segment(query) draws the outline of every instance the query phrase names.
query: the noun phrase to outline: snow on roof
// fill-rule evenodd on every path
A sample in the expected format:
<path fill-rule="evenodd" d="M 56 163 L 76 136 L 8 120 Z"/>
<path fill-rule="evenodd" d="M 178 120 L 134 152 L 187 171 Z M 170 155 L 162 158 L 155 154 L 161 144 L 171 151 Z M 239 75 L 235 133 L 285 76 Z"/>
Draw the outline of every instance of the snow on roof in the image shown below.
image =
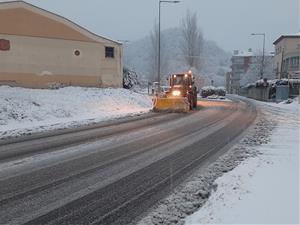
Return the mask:
<path fill-rule="evenodd" d="M 275 45 L 283 39 L 286 38 L 300 38 L 300 32 L 299 32 L 295 34 L 293 34 L 281 35 L 280 37 L 276 39 L 273 43 Z"/>
<path fill-rule="evenodd" d="M 290 79 L 284 78 L 282 79 L 277 79 L 267 80 L 267 84 L 272 85 L 283 85 L 283 84 L 287 85 L 288 83 L 293 84 L 300 84 L 300 79 Z M 260 80 L 257 80 L 253 83 L 249 83 L 243 87 L 248 88 L 254 87 L 258 85 L 259 86 L 264 84 L 266 82 L 262 79 L 258 79 Z"/>
<path fill-rule="evenodd" d="M 204 90 L 216 90 L 216 87 L 212 86 L 205 86 L 200 89 Z"/>
<path fill-rule="evenodd" d="M 247 51 L 239 50 L 235 50 L 233 56 L 236 57 L 249 57 L 254 55 L 252 51 Z"/>
<path fill-rule="evenodd" d="M 205 86 L 201 88 L 201 89 L 205 91 L 208 90 L 225 90 L 225 87 L 221 86 L 217 87 L 213 86 Z"/>
<path fill-rule="evenodd" d="M 292 79 L 285 78 L 281 79 L 282 81 L 295 84 L 299 84 L 300 83 L 300 79 Z"/>

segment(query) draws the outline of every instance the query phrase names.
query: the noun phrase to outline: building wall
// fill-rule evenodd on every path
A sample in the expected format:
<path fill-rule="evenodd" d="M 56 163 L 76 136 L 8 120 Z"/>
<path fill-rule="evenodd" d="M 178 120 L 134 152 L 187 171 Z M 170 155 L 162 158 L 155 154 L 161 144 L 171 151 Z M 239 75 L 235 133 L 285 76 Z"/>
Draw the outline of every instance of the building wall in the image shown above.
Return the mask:
<path fill-rule="evenodd" d="M 18 3 L 0 3 L 0 39 L 7 40 L 10 42 L 10 49 L 6 51 L 0 50 L 0 84 L 5 84 L 37 88 L 46 88 L 55 84 L 81 86 L 106 87 L 121 87 L 123 74 L 122 63 L 122 45 L 104 38 L 97 37 L 85 30 L 75 25 L 71 22 L 55 15 L 24 3 L 16 2 Z M 105 58 L 105 47 L 114 47 L 114 58 Z M 77 49 L 81 53 L 77 56 L 74 54 Z"/>
<path fill-rule="evenodd" d="M 231 67 L 232 71 L 231 74 L 231 78 L 229 82 L 230 86 L 230 93 L 237 94 L 239 94 L 241 76 L 245 74 L 249 68 L 249 64 L 250 66 L 252 56 L 247 56 L 241 55 L 235 54 L 237 55 L 233 55 L 231 59 L 232 64 Z"/>
<path fill-rule="evenodd" d="M 115 58 L 105 58 L 105 45 L 100 43 L 53 39 L 29 37 L 10 35 L 6 35 L 0 34 L 0 39 L 5 39 L 10 41 L 10 51 L 0 51 L 0 83 L 14 83 L 21 86 L 38 88 L 47 87 L 55 82 L 65 85 L 87 86 L 106 87 L 110 86 L 115 87 L 122 87 L 122 82 L 121 53 L 121 49 L 115 46 Z M 74 55 L 76 50 L 80 52 L 79 56 Z"/>
<path fill-rule="evenodd" d="M 274 58 L 276 74 L 278 79 L 283 78 L 288 78 L 288 74 L 291 78 L 300 78 L 300 76 L 295 73 L 300 70 L 299 68 L 299 64 L 300 58 L 299 60 L 300 52 L 300 35 L 299 38 L 284 38 L 278 42 L 275 46 L 275 58 Z M 296 66 L 291 62 L 292 57 L 294 62 L 296 60 L 298 61 L 298 66 Z M 282 65 L 283 61 L 285 63 L 287 63 Z M 294 58 L 298 58 L 298 59 L 294 59 Z"/>
<path fill-rule="evenodd" d="M 9 34 L 25 36 L 52 38 L 84 41 L 95 42 L 93 39 L 88 37 L 80 32 L 73 26 L 71 27 L 61 21 L 62 20 L 58 21 L 57 16 L 43 10 L 44 15 L 41 14 L 41 10 L 22 4 L 23 8 L 19 7 L 15 8 L 14 4 L 6 4 L 2 5 L 0 4 L 0 33 L 5 34 Z M 29 7 L 31 9 L 25 9 Z"/>

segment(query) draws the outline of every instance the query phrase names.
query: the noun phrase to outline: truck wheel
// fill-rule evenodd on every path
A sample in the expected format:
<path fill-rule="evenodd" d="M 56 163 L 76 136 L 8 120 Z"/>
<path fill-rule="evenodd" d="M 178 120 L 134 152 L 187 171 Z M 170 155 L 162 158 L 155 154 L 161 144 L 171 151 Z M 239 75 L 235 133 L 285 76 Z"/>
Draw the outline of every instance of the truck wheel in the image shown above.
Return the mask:
<path fill-rule="evenodd" d="M 193 108 L 193 99 L 191 95 L 189 93 L 188 95 L 189 109 L 192 110 Z"/>
<path fill-rule="evenodd" d="M 194 109 L 198 108 L 197 107 L 197 99 L 194 99 L 193 106 Z"/>
<path fill-rule="evenodd" d="M 190 110 L 193 110 L 193 100 L 191 100 L 190 103 Z"/>

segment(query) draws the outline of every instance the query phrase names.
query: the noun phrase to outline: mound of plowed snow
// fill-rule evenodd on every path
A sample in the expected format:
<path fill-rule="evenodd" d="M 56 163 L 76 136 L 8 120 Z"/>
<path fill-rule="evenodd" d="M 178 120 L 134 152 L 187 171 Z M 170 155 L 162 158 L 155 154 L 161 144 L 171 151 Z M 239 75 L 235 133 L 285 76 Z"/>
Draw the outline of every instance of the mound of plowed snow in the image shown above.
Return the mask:
<path fill-rule="evenodd" d="M 1 86 L 0 91 L 0 139 L 10 136 L 15 136 L 27 134 L 35 132 L 60 128 L 71 127 L 128 116 L 136 114 L 147 113 L 152 108 L 152 104 L 151 100 L 148 96 L 140 94 L 124 89 L 114 89 L 108 88 L 104 89 L 94 88 L 69 87 L 53 90 L 30 89 L 13 87 Z"/>

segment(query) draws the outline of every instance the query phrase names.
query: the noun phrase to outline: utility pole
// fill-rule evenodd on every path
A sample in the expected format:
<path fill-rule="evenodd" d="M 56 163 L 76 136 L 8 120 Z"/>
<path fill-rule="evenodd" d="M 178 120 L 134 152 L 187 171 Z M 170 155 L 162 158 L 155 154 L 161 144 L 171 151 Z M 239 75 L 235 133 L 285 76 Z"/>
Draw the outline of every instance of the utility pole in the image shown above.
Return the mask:
<path fill-rule="evenodd" d="M 260 79 L 263 79 L 264 75 L 264 69 L 265 53 L 265 33 L 254 33 L 250 34 L 254 36 L 256 35 L 260 35 L 263 36 L 263 49 L 262 62 L 260 76 L 261 74 Z"/>
<path fill-rule="evenodd" d="M 159 0 L 159 10 L 158 33 L 158 64 L 157 73 L 158 89 L 158 93 L 162 92 L 161 91 L 161 87 L 160 83 L 161 79 L 160 75 L 161 71 L 161 40 L 161 26 L 160 22 L 161 14 L 161 3 L 178 3 L 181 1 L 173 1 Z"/>

